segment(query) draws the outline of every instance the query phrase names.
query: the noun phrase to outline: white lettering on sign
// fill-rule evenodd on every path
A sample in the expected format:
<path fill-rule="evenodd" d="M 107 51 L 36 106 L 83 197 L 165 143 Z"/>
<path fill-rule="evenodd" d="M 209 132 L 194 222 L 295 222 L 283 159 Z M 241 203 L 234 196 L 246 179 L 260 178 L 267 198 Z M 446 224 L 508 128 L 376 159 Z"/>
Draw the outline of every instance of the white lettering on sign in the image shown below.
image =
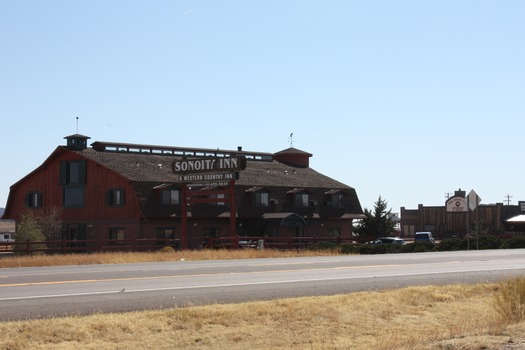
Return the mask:
<path fill-rule="evenodd" d="M 235 173 L 233 173 L 225 172 L 225 173 L 193 174 L 184 174 L 179 176 L 179 181 L 185 182 L 202 181 L 219 181 L 232 180 L 236 177 Z"/>
<path fill-rule="evenodd" d="M 227 158 L 209 158 L 199 159 L 177 160 L 172 163 L 172 171 L 175 173 L 182 173 L 220 171 L 233 170 L 237 170 L 241 169 L 241 165 L 237 157 L 231 157 Z"/>

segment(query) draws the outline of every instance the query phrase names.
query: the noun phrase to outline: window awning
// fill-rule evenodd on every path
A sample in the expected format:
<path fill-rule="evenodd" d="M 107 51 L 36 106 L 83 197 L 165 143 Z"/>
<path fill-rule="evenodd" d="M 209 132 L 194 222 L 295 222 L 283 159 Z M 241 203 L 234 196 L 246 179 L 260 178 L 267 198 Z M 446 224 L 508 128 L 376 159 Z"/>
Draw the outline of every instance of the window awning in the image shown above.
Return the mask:
<path fill-rule="evenodd" d="M 257 192 L 263 190 L 263 187 L 254 187 L 250 188 L 245 191 L 246 193 L 250 193 Z"/>
<path fill-rule="evenodd" d="M 518 215 L 506 220 L 507 223 L 520 223 L 525 224 L 525 214 L 521 214 L 519 215 Z"/>
<path fill-rule="evenodd" d="M 340 193 L 344 192 L 343 191 L 339 189 L 333 189 L 331 190 L 330 190 L 324 193 L 326 195 L 330 195 Z"/>
<path fill-rule="evenodd" d="M 295 188 L 287 192 L 289 194 L 293 194 L 298 193 L 304 191 L 304 188 Z"/>
<path fill-rule="evenodd" d="M 171 183 L 165 183 L 158 185 L 152 188 L 156 190 L 159 189 L 163 189 L 171 187 L 175 187 L 175 184 Z"/>

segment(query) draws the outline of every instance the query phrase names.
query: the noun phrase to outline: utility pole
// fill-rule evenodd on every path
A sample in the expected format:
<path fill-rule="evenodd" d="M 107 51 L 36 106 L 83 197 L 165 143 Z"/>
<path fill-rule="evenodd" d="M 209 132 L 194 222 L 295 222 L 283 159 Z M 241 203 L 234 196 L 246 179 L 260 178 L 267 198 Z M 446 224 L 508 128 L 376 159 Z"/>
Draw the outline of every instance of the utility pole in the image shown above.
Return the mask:
<path fill-rule="evenodd" d="M 510 196 L 508 193 L 505 197 L 506 198 L 505 200 L 507 203 L 507 205 L 510 205 L 511 201 L 511 200 L 513 197 L 514 196 Z"/>

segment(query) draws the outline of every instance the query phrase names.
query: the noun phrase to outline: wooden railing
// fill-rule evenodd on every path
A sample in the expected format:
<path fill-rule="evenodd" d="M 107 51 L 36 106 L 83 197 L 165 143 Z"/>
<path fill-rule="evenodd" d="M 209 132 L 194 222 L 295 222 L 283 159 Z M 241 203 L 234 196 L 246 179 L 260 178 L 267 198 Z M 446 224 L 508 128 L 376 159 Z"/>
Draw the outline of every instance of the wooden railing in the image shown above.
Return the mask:
<path fill-rule="evenodd" d="M 15 252 L 29 255 L 40 252 L 48 254 L 60 254 L 94 252 L 129 251 L 152 251 L 157 250 L 165 246 L 169 246 L 179 249 L 181 243 L 179 239 L 154 239 L 134 239 L 112 240 L 107 239 L 87 240 L 60 240 L 40 242 L 31 241 L 19 242 L 0 242 L 0 254 L 12 253 Z M 227 249 L 264 248 L 290 250 L 306 249 L 318 243 L 337 244 L 348 244 L 355 243 L 355 241 L 342 239 L 341 237 L 319 237 L 315 236 L 305 237 L 300 237 L 289 236 L 285 237 L 218 237 L 214 238 L 210 237 L 202 246 L 202 248 L 217 249 Z"/>
<path fill-rule="evenodd" d="M 343 239 L 339 236 L 335 237 L 319 237 L 315 236 L 305 237 L 285 236 L 287 237 L 218 237 L 214 238 L 210 237 L 207 242 L 206 247 L 214 249 L 223 248 L 236 248 L 237 245 L 240 248 L 264 248 L 289 250 L 306 249 L 318 243 L 347 244 L 355 243 L 355 241 L 350 239 Z"/>
<path fill-rule="evenodd" d="M 10 253 L 15 252 L 28 255 L 39 252 L 61 254 L 88 252 L 119 251 L 151 251 L 159 249 L 165 246 L 179 247 L 181 240 L 169 239 L 163 239 L 155 238 L 153 239 L 133 239 L 111 240 L 107 239 L 87 240 L 60 240 L 39 242 L 35 241 L 15 242 L 0 242 L 0 253 Z"/>

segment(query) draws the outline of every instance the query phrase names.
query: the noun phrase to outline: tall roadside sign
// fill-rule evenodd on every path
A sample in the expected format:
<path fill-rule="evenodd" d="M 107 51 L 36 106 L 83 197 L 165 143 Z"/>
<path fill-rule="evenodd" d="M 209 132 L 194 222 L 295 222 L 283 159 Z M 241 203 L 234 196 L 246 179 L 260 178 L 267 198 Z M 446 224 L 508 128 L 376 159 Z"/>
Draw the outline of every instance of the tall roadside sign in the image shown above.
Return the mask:
<path fill-rule="evenodd" d="M 187 249 L 188 245 L 188 211 L 187 206 L 196 203 L 210 203 L 225 202 L 229 203 L 230 211 L 230 236 L 234 237 L 234 246 L 238 246 L 238 239 L 236 229 L 235 183 L 239 176 L 239 171 L 244 170 L 247 164 L 245 156 L 236 156 L 234 157 L 208 157 L 194 158 L 190 159 L 186 158 L 179 159 L 172 162 L 172 172 L 178 176 L 178 180 L 183 184 L 182 192 L 181 211 L 181 243 L 182 249 Z M 193 189 L 200 187 L 210 187 L 215 189 L 203 190 L 205 189 L 197 190 Z"/>
<path fill-rule="evenodd" d="M 467 204 L 468 208 L 467 213 L 467 236 L 468 248 L 470 248 L 470 240 L 469 242 L 470 234 L 470 211 L 474 211 L 478 206 L 481 201 L 481 199 L 474 190 L 471 190 L 467 196 Z M 476 250 L 479 249 L 479 222 L 477 223 L 476 232 Z M 476 212 L 477 216 L 479 216 L 479 212 Z"/>

